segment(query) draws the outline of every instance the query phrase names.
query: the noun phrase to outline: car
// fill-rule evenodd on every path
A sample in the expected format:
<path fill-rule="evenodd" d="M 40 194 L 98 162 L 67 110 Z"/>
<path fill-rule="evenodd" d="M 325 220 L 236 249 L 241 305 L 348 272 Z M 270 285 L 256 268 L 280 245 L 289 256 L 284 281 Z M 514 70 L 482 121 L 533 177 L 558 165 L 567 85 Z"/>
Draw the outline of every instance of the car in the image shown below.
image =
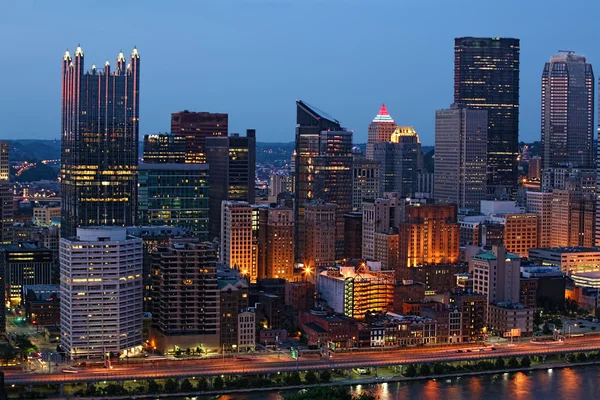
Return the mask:
<path fill-rule="evenodd" d="M 148 353 L 144 353 L 143 357 L 144 356 L 145 357 L 149 357 L 149 354 Z"/>
<path fill-rule="evenodd" d="M 470 353 L 471 352 L 473 351 L 470 349 L 465 350 Z"/>

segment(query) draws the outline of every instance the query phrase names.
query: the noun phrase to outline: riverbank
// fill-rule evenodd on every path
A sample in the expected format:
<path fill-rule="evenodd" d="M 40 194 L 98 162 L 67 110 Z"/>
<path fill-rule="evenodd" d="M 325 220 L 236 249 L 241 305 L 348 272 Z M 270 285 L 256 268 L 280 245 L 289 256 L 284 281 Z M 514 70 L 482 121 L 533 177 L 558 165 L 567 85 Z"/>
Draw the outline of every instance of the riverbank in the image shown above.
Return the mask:
<path fill-rule="evenodd" d="M 569 368 L 573 368 L 596 365 L 600 365 L 600 360 L 580 362 L 545 362 L 526 367 L 509 368 L 440 374 L 434 374 L 423 376 L 406 377 L 401 375 L 386 377 L 370 377 L 347 379 L 340 379 L 327 383 L 273 386 L 257 388 L 231 389 L 165 393 L 143 394 L 135 394 L 119 396 L 99 396 L 47 397 L 52 400 L 63 400 L 77 398 L 92 400 L 103 399 L 123 400 L 130 399 L 184 398 L 189 397 L 211 398 L 224 395 L 293 392 L 317 386 L 346 386 L 369 385 L 387 383 L 405 383 L 417 381 L 436 381 L 467 377 L 476 377 L 484 375 L 492 375 L 513 374 L 519 372 L 528 372 Z"/>

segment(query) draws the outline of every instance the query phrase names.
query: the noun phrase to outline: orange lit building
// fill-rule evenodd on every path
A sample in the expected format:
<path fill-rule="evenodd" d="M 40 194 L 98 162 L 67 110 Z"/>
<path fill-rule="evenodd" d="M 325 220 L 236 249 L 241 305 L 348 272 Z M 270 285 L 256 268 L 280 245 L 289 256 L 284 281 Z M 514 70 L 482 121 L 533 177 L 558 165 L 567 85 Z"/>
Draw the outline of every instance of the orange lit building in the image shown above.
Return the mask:
<path fill-rule="evenodd" d="M 504 240 L 504 244 L 508 252 L 516 254 L 522 257 L 527 257 L 530 249 L 539 247 L 539 235 L 538 224 L 539 216 L 536 214 L 530 213 L 532 214 L 507 214 L 505 219 Z"/>
<path fill-rule="evenodd" d="M 399 229 L 400 233 L 399 254 L 399 267 L 414 267 L 426 265 L 449 264 L 454 264 L 458 262 L 459 258 L 460 227 L 457 221 L 457 210 L 456 205 L 439 205 L 429 204 L 407 207 L 405 217 L 405 223 L 400 224 Z"/>

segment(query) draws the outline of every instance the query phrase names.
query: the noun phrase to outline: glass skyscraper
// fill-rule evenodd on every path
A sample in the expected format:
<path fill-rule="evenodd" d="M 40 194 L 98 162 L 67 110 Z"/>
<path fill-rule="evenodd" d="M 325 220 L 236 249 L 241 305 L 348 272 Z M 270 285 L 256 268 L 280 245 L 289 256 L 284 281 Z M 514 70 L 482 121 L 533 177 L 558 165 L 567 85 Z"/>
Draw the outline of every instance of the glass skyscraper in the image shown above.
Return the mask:
<path fill-rule="evenodd" d="M 593 150 L 594 96 L 594 76 L 591 64 L 586 62 L 586 58 L 569 51 L 552 56 L 549 62 L 545 64 L 542 76 L 542 128 L 541 137 L 543 150 L 542 161 L 543 169 L 569 165 L 576 167 L 593 167 L 594 163 Z"/>
<path fill-rule="evenodd" d="M 84 53 L 78 45 L 73 58 L 68 50 L 64 55 L 62 63 L 61 196 L 62 194 L 61 233 L 63 238 L 74 237 L 79 226 L 133 226 L 136 217 L 139 119 L 140 57 L 135 47 L 128 62 L 122 52 L 118 55 L 114 71 L 107 60 L 103 69 L 93 65 L 90 71 L 84 72 Z"/>
<path fill-rule="evenodd" d="M 518 157 L 519 75 L 520 43 L 519 39 L 509 38 L 488 38 L 462 37 L 455 40 L 454 93 L 454 104 L 466 104 L 469 108 L 487 110 L 489 120 L 487 155 L 488 170 L 487 175 L 487 198 L 492 199 L 513 199 L 517 187 L 518 173 L 517 169 Z"/>

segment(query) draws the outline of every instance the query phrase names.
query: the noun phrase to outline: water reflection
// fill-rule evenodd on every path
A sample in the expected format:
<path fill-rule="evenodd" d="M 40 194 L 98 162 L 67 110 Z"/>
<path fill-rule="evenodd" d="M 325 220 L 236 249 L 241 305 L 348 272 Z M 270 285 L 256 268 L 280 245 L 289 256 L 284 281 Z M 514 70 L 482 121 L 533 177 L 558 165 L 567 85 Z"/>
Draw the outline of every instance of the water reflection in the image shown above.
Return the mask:
<path fill-rule="evenodd" d="M 437 380 L 402 382 L 387 382 L 375 385 L 358 385 L 351 388 L 352 393 L 358 394 L 365 390 L 372 393 L 380 400 L 414 399 L 433 400 L 497 400 L 512 399 L 519 400 L 540 399 L 544 400 L 559 399 L 592 399 L 597 398 L 597 382 L 600 382 L 600 369 L 596 366 L 588 367 L 546 370 L 542 370 L 524 373 L 500 374 L 494 374 Z M 222 395 L 218 400 L 277 400 L 281 397 L 276 393 L 261 392 L 252 394 Z M 214 397 L 201 397 L 197 400 L 214 399 Z M 287 393 L 281 393 L 285 399 Z"/>

